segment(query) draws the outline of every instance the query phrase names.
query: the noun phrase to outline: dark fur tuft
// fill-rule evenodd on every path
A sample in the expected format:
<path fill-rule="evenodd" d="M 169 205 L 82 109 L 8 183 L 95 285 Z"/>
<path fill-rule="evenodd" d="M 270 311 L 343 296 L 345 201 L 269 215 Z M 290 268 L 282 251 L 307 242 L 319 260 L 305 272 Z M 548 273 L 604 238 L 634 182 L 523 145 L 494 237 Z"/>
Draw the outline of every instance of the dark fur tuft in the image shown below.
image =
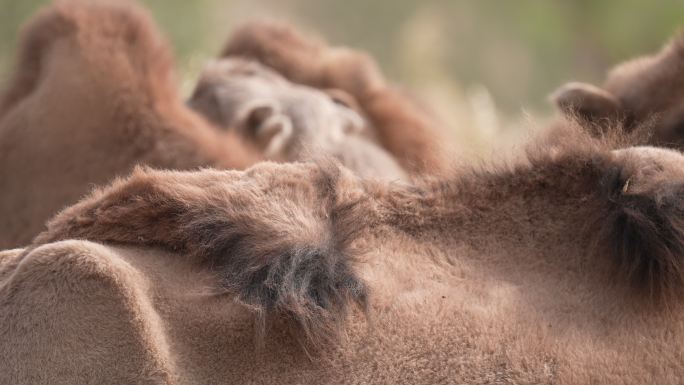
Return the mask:
<path fill-rule="evenodd" d="M 601 227 L 598 231 L 600 248 L 614 255 L 616 262 L 621 270 L 636 288 L 646 292 L 652 299 L 665 299 L 684 284 L 684 208 L 681 203 L 684 196 L 684 187 L 681 182 L 666 183 L 653 190 L 633 193 L 628 191 L 631 178 L 625 176 L 620 166 L 609 167 L 602 180 L 603 192 L 608 202 L 607 210 L 600 220 Z"/>
<path fill-rule="evenodd" d="M 35 240 L 34 245 L 75 237 L 93 241 L 149 245 L 165 248 L 188 256 L 217 272 L 220 284 L 218 293 L 231 295 L 257 313 L 262 335 L 269 320 L 286 320 L 309 347 L 320 348 L 336 342 L 351 306 L 357 305 L 365 311 L 368 303 L 368 288 L 355 272 L 357 261 L 352 243 L 368 222 L 365 200 L 340 202 L 338 185 L 341 175 L 338 167 L 306 166 L 293 167 L 268 165 L 252 172 L 267 172 L 286 173 L 293 169 L 297 170 L 284 187 L 272 184 L 267 187 L 251 182 L 239 188 L 222 182 L 218 171 L 190 172 L 163 172 L 139 169 L 127 180 L 119 181 L 66 210 L 49 222 L 48 229 Z M 302 171 L 315 174 L 313 187 Z"/>
<path fill-rule="evenodd" d="M 355 273 L 356 251 L 351 245 L 362 225 L 361 203 L 355 202 L 340 206 L 331 201 L 328 218 L 315 240 L 299 239 L 286 229 L 266 226 L 262 224 L 236 223 L 222 214 L 223 207 L 210 207 L 195 220 L 182 223 L 180 231 L 196 237 L 186 249 L 194 248 L 193 254 L 209 263 L 221 278 L 222 289 L 255 311 L 258 317 L 259 329 L 262 336 L 269 321 L 283 319 L 292 323 L 296 332 L 301 332 L 307 345 L 320 348 L 335 342 L 352 305 L 358 305 L 365 313 L 368 303 L 368 290 L 365 284 Z M 324 178 L 330 180 L 331 174 Z"/>

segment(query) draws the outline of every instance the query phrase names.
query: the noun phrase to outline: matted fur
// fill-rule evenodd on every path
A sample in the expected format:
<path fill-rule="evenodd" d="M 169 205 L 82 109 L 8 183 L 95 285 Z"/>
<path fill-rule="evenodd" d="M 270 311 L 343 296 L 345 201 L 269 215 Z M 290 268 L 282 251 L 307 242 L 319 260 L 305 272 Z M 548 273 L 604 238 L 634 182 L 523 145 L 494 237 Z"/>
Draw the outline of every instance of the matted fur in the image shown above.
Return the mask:
<path fill-rule="evenodd" d="M 596 230 L 604 249 L 612 250 L 623 273 L 649 297 L 657 300 L 661 299 L 674 300 L 667 297 L 679 294 L 684 284 L 684 206 L 681 201 L 684 196 L 684 183 L 681 179 L 681 172 L 676 168 L 670 170 L 655 162 L 629 162 L 625 165 L 612 165 L 601 180 L 604 190 L 604 196 L 609 202 L 608 207 L 600 214 L 606 216 L 599 220 L 601 224 Z M 671 175 L 661 175 L 646 185 L 635 185 L 634 175 L 658 173 Z"/>
<path fill-rule="evenodd" d="M 208 171 L 185 173 L 139 170 L 128 180 L 118 181 L 65 211 L 48 223 L 48 230 L 36 239 L 36 245 L 71 238 L 99 241 L 149 244 L 175 250 L 212 264 L 225 274 L 225 285 L 244 301 L 260 310 L 283 309 L 297 320 L 307 335 L 327 336 L 311 330 L 330 330 L 330 315 L 334 321 L 342 320 L 348 300 L 365 302 L 367 295 L 362 284 L 353 274 L 350 265 L 354 259 L 348 247 L 357 236 L 380 224 L 398 228 L 413 236 L 430 231 L 448 229 L 463 209 L 475 212 L 499 197 L 509 194 L 533 194 L 540 191 L 576 197 L 591 214 L 583 219 L 588 226 L 578 233 L 586 238 L 586 245 L 598 244 L 597 256 L 618 267 L 627 279 L 632 279 L 653 298 L 680 290 L 684 282 L 681 257 L 684 253 L 684 212 L 678 203 L 684 190 L 684 172 L 678 169 L 681 155 L 648 148 L 635 148 L 625 153 L 613 151 L 611 143 L 598 141 L 585 136 L 574 127 L 567 127 L 566 145 L 547 148 L 534 144 L 529 147 L 527 156 L 509 165 L 479 170 L 461 170 L 458 177 L 443 181 L 427 182 L 420 186 L 384 185 L 380 182 L 339 182 L 342 170 L 330 165 L 325 167 L 298 165 L 278 170 L 275 165 L 266 164 L 250 169 L 247 173 Z"/>

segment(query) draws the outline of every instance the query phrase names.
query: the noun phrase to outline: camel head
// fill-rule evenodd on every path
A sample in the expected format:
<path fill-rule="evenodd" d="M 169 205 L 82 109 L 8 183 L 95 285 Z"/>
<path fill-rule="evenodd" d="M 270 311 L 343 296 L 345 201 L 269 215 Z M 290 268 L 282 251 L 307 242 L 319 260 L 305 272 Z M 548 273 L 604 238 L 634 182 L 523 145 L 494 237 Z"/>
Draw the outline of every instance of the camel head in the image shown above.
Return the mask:
<path fill-rule="evenodd" d="M 236 58 L 225 58 L 208 63 L 188 104 L 224 129 L 235 129 L 248 140 L 254 141 L 271 160 L 299 161 L 309 153 L 332 152 L 347 136 L 357 134 L 364 129 L 366 123 L 359 113 L 352 108 L 354 99 L 343 91 L 337 90 L 328 93 L 317 89 L 292 83 L 274 71 L 254 61 Z"/>

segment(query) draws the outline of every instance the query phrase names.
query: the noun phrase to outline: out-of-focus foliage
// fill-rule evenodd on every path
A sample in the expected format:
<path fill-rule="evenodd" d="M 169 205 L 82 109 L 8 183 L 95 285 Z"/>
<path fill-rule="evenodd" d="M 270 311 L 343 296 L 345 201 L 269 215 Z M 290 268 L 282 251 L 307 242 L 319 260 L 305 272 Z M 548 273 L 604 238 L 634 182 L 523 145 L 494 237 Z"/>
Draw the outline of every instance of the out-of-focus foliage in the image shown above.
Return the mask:
<path fill-rule="evenodd" d="M 371 0 L 142 0 L 168 35 L 177 54 L 184 90 L 188 90 L 203 62 L 218 51 L 224 39 L 235 25 L 251 17 L 271 17 L 287 19 L 319 32 L 336 44 L 344 44 L 368 50 L 376 57 L 391 77 L 415 89 L 439 110 L 454 129 L 456 139 L 480 150 L 489 148 L 493 138 L 511 138 L 525 110 L 536 115 L 548 113 L 547 94 L 557 86 L 568 80 L 600 81 L 612 65 L 633 56 L 657 50 L 684 22 L 684 2 L 680 0 L 543 0 Z M 0 76 L 6 76 L 11 66 L 18 28 L 25 19 L 45 2 L 36 0 L 0 0 Z"/>

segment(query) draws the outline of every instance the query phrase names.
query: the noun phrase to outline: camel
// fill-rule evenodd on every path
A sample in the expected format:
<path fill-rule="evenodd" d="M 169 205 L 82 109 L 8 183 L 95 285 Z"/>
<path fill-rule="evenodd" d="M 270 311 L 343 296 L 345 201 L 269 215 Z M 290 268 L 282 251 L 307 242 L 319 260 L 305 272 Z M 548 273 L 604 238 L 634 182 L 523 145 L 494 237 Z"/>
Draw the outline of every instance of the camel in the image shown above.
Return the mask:
<path fill-rule="evenodd" d="M 677 384 L 684 374 L 682 306 L 684 234 L 681 198 L 684 184 L 684 156 L 677 151 L 652 147 L 615 148 L 614 143 L 592 137 L 570 121 L 562 144 L 531 143 L 523 153 L 505 163 L 466 167 L 449 177 L 417 184 L 364 179 L 335 163 L 261 163 L 243 171 L 207 170 L 186 172 L 137 168 L 130 177 L 117 180 L 57 215 L 28 248 L 5 252 L 0 270 L 0 355 L 0 383 L 83 383 L 418 384 L 457 383 L 576 384 L 580 383 Z"/>
<path fill-rule="evenodd" d="M 366 177 L 382 177 L 390 179 L 407 179 L 406 174 L 397 161 L 372 138 L 372 133 L 361 113 L 361 107 L 356 105 L 352 97 L 339 90 L 322 91 L 311 87 L 294 84 L 258 62 L 234 57 L 212 61 L 204 67 L 197 86 L 188 102 L 189 106 L 225 130 L 235 130 L 247 141 L 253 141 L 268 160 L 292 162 L 334 157 L 347 167 Z"/>
<path fill-rule="evenodd" d="M 410 176 L 437 176 L 450 173 L 453 164 L 448 160 L 453 156 L 445 144 L 445 130 L 433 112 L 406 91 L 388 82 L 371 56 L 363 52 L 342 46 L 329 46 L 326 41 L 311 33 L 304 33 L 285 23 L 268 20 L 248 22 L 236 29 L 226 43 L 219 58 L 240 58 L 256 61 L 274 70 L 291 82 L 329 92 L 335 100 L 359 111 L 365 118 L 369 129 L 383 148 L 390 153 Z"/>
<path fill-rule="evenodd" d="M 605 134 L 607 129 L 619 129 L 627 133 L 635 131 L 646 131 L 639 135 L 635 135 L 632 144 L 647 144 L 682 149 L 684 144 L 684 72 L 682 68 L 684 61 L 684 34 L 678 34 L 657 53 L 636 58 L 621 64 L 611 70 L 604 84 L 600 86 L 578 82 L 572 82 L 564 85 L 554 92 L 551 97 L 558 109 L 566 115 L 584 120 L 586 127 L 598 135 Z"/>
<path fill-rule="evenodd" d="M 165 40 L 158 34 L 146 12 L 125 2 L 115 3 L 82 3 L 58 2 L 38 13 L 25 28 L 20 44 L 16 69 L 0 99 L 0 178 L 3 182 L 0 205 L 0 249 L 27 244 L 43 227 L 45 221 L 67 205 L 75 203 L 96 184 L 106 183 L 118 175 L 127 175 L 138 163 L 162 168 L 189 169 L 203 167 L 244 168 L 260 160 L 258 154 L 233 133 L 216 131 L 203 118 L 186 107 L 177 93 L 169 49 Z"/>
<path fill-rule="evenodd" d="M 145 11 L 130 1 L 61 1 L 42 10 L 25 26 L 21 38 L 16 69 L 0 97 L 0 180 L 4 183 L 0 193 L 0 250 L 25 245 L 43 229 L 45 221 L 63 208 L 76 202 L 95 186 L 128 174 L 139 164 L 157 168 L 190 170 L 205 167 L 225 169 L 243 169 L 265 159 L 264 150 L 232 130 L 221 129 L 185 105 L 178 93 L 168 44 Z M 424 123 L 430 121 L 429 114 L 401 93 L 383 84 L 368 108 L 375 120 L 384 118 L 385 138 L 381 142 L 396 160 L 388 159 L 388 165 L 397 162 L 414 174 L 438 172 L 447 167 L 430 154 L 434 144 L 440 142 L 438 132 Z M 340 82 L 346 82 L 368 69 L 367 60 L 356 65 L 350 61 Z M 414 148 L 404 151 L 396 145 L 407 142 L 400 137 L 410 131 Z M 384 150 L 368 145 L 369 159 Z M 355 58 L 363 55 L 347 48 L 345 56 Z M 421 150 L 430 162 L 419 161 Z M 395 109 L 410 111 L 391 116 Z M 298 51 L 294 48 L 292 62 L 297 60 Z M 331 80 L 330 88 L 343 88 Z M 361 149 L 356 160 L 365 160 Z M 321 65 L 321 71 L 328 71 L 328 65 Z M 398 136 L 390 138 L 392 131 Z"/>
<path fill-rule="evenodd" d="M 58 214 L 29 246 L 0 253 L 0 383 L 205 383 L 427 383 L 679 383 L 682 376 L 681 263 L 683 244 L 681 218 L 682 155 L 676 151 L 650 147 L 624 147 L 612 138 L 592 138 L 580 122 L 563 122 L 564 141 L 531 143 L 524 153 L 506 163 L 465 167 L 445 176 L 413 184 L 365 179 L 333 162 L 281 164 L 264 162 L 240 172 L 211 169 L 189 172 L 135 168 L 131 176 L 119 179 Z M 82 59 L 78 40 L 63 39 L 85 25 L 106 29 L 101 35 L 125 45 L 139 40 L 136 26 L 120 40 L 115 33 L 130 17 L 93 7 L 58 6 L 42 13 L 46 20 L 58 20 L 33 45 L 54 44 L 49 50 L 27 50 L 27 74 L 15 77 L 13 91 L 3 98 L 0 133 L 7 121 L 63 119 L 75 110 L 68 88 L 34 87 L 45 82 L 92 80 L 103 95 L 154 89 L 144 82 L 159 83 L 132 54 L 112 49 L 109 63 Z M 127 108 L 106 110 L 102 96 L 85 97 L 81 87 L 82 119 L 130 117 L 129 129 L 169 124 L 171 106 L 151 108 L 159 94 L 142 98 Z M 328 79 L 297 62 L 297 49 L 283 65 L 284 51 L 266 54 L 288 79 L 322 89 L 339 88 L 367 105 L 381 104 L 357 76 L 348 76 L 341 87 L 328 87 Z M 72 60 L 83 64 L 79 77 L 36 75 L 45 60 L 39 52 L 70 69 Z M 29 114 L 30 107 L 48 108 L 28 101 L 40 94 L 59 94 L 69 107 Z M 208 136 L 226 134 L 180 106 L 187 119 L 202 121 Z M 393 155 L 402 148 L 386 144 L 409 139 L 378 134 L 380 142 Z M 138 81 L 114 85 L 109 70 L 134 76 Z M 346 66 L 339 66 L 329 79 L 345 79 Z M 96 33 L 79 44 L 99 45 Z M 64 122 L 80 127 L 79 118 Z M 193 140 L 187 148 L 200 149 Z"/>

